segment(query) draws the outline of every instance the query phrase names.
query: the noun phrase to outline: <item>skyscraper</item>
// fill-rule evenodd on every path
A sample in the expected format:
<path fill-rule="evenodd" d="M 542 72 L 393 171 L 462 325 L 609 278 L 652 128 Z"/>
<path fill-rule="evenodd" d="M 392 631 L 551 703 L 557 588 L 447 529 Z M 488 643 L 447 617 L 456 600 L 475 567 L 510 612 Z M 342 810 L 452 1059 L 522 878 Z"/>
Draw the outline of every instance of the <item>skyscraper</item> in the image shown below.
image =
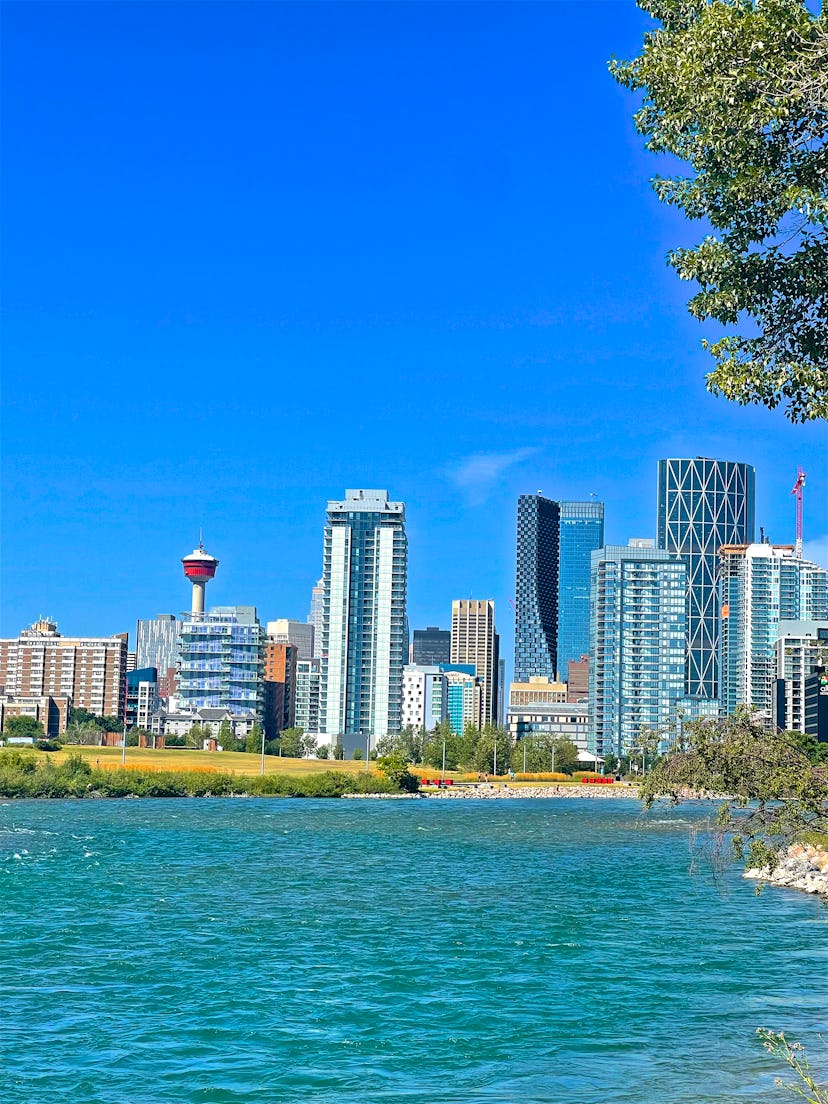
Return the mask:
<path fill-rule="evenodd" d="M 776 546 L 762 543 L 724 547 L 721 551 L 720 715 L 729 716 L 739 704 L 750 704 L 756 708 L 763 723 L 769 728 L 773 721 L 777 673 L 777 644 L 780 621 L 819 621 L 828 617 L 828 588 L 825 570 L 811 561 L 796 558 L 793 545 Z"/>
<path fill-rule="evenodd" d="M 324 538 L 324 596 L 321 662 L 320 729 L 332 743 L 342 742 L 346 755 L 367 741 L 373 746 L 381 736 L 400 730 L 403 666 L 407 659 L 406 598 L 407 576 L 407 546 L 404 503 L 389 501 L 386 490 L 348 490 L 343 501 L 329 501 Z"/>
<path fill-rule="evenodd" d="M 592 553 L 589 691 L 589 747 L 600 755 L 611 753 L 620 755 L 639 745 L 641 726 L 659 730 L 675 720 L 676 706 L 684 691 L 685 602 L 687 567 L 681 558 L 638 541 L 627 547 L 609 546 Z"/>
<path fill-rule="evenodd" d="M 495 628 L 495 608 L 493 600 L 460 599 L 452 601 L 451 664 L 474 665 L 476 675 L 481 681 L 480 719 L 477 723 L 482 725 L 495 723 L 497 708 L 497 683 L 499 663 L 499 640 Z"/>
<path fill-rule="evenodd" d="M 744 463 L 698 457 L 694 459 L 669 459 L 658 461 L 657 548 L 681 555 L 688 568 L 685 676 L 685 693 L 692 698 L 715 699 L 719 698 L 718 657 L 719 601 L 718 594 L 719 550 L 726 545 L 750 544 L 754 540 L 755 490 L 755 468 Z"/>
<path fill-rule="evenodd" d="M 557 502 L 535 495 L 521 495 L 518 500 L 516 575 L 514 680 L 525 683 L 532 676 L 543 676 L 554 680 L 557 668 L 559 553 L 560 531 L 560 508 Z"/>
<path fill-rule="evenodd" d="M 604 542 L 604 504 L 600 502 L 553 501 L 538 495 L 521 495 L 518 501 L 515 650 L 515 681 L 525 681 L 534 675 L 552 679 L 565 677 L 569 663 L 587 652 L 589 639 L 590 555 Z"/>
<path fill-rule="evenodd" d="M 604 545 L 604 504 L 600 502 L 560 501 L 560 511 L 557 662 L 556 673 L 558 680 L 566 679 L 569 661 L 575 661 L 588 652 L 590 616 L 590 587 L 591 553 Z"/>

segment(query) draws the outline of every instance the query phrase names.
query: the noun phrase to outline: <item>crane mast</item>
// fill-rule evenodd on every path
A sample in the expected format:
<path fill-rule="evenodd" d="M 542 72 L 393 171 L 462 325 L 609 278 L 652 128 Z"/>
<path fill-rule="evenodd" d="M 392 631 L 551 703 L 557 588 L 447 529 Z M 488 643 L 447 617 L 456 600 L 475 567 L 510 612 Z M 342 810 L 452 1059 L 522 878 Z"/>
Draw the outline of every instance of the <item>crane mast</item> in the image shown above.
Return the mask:
<path fill-rule="evenodd" d="M 803 552 L 803 491 L 806 479 L 806 474 L 801 467 L 798 467 L 797 479 L 791 494 L 796 497 L 796 527 L 795 554 L 796 558 L 801 559 Z"/>

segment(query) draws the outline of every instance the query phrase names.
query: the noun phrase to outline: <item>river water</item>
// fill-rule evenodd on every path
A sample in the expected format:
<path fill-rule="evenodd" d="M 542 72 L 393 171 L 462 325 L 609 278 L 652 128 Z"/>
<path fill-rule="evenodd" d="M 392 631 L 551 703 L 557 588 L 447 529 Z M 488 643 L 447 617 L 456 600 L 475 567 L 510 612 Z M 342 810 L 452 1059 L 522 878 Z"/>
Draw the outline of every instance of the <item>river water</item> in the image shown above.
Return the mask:
<path fill-rule="evenodd" d="M 734 870 L 722 876 L 689 872 L 705 810 L 691 806 L 641 815 L 639 804 L 624 800 L 440 801 L 205 799 L 14 802 L 0 805 L 0 1099 L 5 1104 L 280 1104 L 293 1101 L 518 1104 L 761 1104 L 789 1099 L 772 1081 L 782 1071 L 754 1039 L 759 1025 L 785 1031 L 806 1043 L 817 1066 L 828 1073 L 828 1053 L 816 1035 L 828 1031 L 828 908 L 814 898 L 774 888 L 760 894 Z"/>

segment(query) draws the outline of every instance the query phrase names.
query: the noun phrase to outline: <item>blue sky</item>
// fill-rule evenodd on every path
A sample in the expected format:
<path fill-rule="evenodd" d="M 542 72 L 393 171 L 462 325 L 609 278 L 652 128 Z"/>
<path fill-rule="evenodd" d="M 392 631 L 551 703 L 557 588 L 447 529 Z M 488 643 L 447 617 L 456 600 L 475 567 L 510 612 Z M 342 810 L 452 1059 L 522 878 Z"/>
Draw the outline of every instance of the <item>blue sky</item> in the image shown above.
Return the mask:
<path fill-rule="evenodd" d="M 747 461 L 757 468 L 757 519 L 777 542 L 793 540 L 796 464 L 807 469 L 806 539 L 824 563 L 828 529 L 825 426 L 791 426 L 779 412 L 739 408 L 704 392 L 703 328 L 685 313 L 688 290 L 664 264 L 669 247 L 698 240 L 704 230 L 657 203 L 647 181 L 661 168 L 632 130 L 634 99 L 607 75 L 607 58 L 635 54 L 649 21 L 629 0 L 608 3 L 4 4 L 4 265 L 3 636 L 48 613 L 69 633 L 134 632 L 135 619 L 187 608 L 189 592 L 178 561 L 199 539 L 222 561 L 207 602 L 256 604 L 263 618 L 304 617 L 320 569 L 325 503 L 351 487 L 384 487 L 408 509 L 410 623 L 448 625 L 452 597 L 493 597 L 510 656 L 516 495 L 540 489 L 551 498 L 603 497 L 610 542 L 654 534 L 656 461 L 665 456 L 706 455 Z"/>

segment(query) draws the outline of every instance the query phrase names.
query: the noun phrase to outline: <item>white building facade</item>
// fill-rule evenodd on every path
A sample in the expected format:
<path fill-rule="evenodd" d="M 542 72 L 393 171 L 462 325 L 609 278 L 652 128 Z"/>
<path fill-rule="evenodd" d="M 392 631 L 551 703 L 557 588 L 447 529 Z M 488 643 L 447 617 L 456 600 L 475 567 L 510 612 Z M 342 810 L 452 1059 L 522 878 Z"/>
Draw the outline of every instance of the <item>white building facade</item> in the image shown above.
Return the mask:
<path fill-rule="evenodd" d="M 720 554 L 720 599 L 721 621 L 719 651 L 720 685 L 720 716 L 730 716 L 738 705 L 747 704 L 756 707 L 760 721 L 770 728 L 774 722 L 777 670 L 777 643 L 781 621 L 821 620 L 828 617 L 828 588 L 825 569 L 814 563 L 796 556 L 793 545 L 755 544 L 724 546 Z"/>
<path fill-rule="evenodd" d="M 320 732 L 327 743 L 342 745 L 347 756 L 357 747 L 372 746 L 384 735 L 398 732 L 401 726 L 402 673 L 407 655 L 407 545 L 404 503 L 390 501 L 386 490 L 346 490 L 345 500 L 329 502 L 324 538 L 322 647 L 321 654 Z"/>
<path fill-rule="evenodd" d="M 406 665 L 403 670 L 402 727 L 411 726 L 416 729 L 430 731 L 447 717 L 447 680 L 446 675 L 440 666 Z"/>

